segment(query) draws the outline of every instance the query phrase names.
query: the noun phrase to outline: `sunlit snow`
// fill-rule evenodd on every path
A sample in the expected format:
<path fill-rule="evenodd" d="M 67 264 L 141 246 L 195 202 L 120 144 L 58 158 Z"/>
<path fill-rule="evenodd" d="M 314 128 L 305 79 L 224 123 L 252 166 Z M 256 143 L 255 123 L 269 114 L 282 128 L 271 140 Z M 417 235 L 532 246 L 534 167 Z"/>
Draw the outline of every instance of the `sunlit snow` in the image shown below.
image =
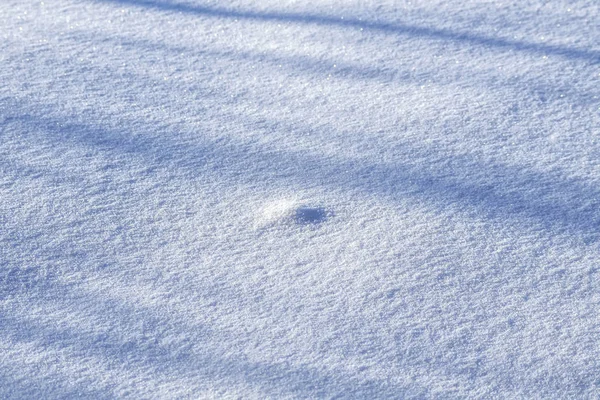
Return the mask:
<path fill-rule="evenodd" d="M 600 3 L 595 0 L 535 0 L 506 2 L 479 0 L 319 0 L 2 0 L 0 10 L 0 399 L 128 398 L 133 399 L 466 399 L 600 399 L 600 36 Z"/>

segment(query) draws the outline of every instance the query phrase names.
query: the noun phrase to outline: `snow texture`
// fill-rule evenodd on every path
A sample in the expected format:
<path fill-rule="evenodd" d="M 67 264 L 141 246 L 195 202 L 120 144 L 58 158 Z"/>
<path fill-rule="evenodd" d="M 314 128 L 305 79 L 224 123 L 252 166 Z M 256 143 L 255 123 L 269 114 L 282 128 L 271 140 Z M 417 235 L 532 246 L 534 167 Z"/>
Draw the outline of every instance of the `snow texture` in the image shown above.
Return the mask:
<path fill-rule="evenodd" d="M 591 399 L 600 397 L 600 3 L 596 0 L 410 0 L 231 0 L 2 0 L 0 10 L 0 399 L 128 398 L 133 399 L 262 398 L 435 399 Z"/>

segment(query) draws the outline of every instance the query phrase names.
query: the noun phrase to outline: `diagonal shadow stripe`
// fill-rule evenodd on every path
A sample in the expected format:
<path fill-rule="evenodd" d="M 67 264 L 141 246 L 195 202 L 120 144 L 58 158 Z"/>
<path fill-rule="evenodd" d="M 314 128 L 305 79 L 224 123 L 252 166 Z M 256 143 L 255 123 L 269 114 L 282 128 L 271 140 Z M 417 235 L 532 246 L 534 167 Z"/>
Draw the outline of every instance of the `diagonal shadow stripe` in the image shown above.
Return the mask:
<path fill-rule="evenodd" d="M 97 2 L 112 3 L 142 7 L 166 11 L 180 12 L 222 18 L 285 22 L 305 24 L 359 28 L 401 35 L 406 35 L 468 43 L 488 48 L 495 48 L 548 55 L 552 54 L 571 59 L 581 59 L 595 64 L 600 62 L 600 52 L 592 49 L 581 49 L 549 44 L 534 43 L 480 35 L 464 32 L 458 32 L 448 29 L 442 29 L 406 24 L 366 21 L 350 18 L 340 19 L 322 15 L 269 12 L 237 11 L 223 8 L 209 7 L 179 3 L 170 3 L 148 0 L 93 0 Z"/>
<path fill-rule="evenodd" d="M 190 325 L 176 320 L 172 315 L 162 314 L 153 307 L 142 306 L 108 296 L 103 297 L 68 287 L 57 280 L 53 280 L 52 287 L 61 293 L 60 297 L 46 299 L 41 304 L 52 309 L 71 309 L 78 318 L 88 318 L 94 325 L 94 329 L 73 327 L 63 321 L 52 324 L 21 313 L 12 314 L 0 310 L 0 322 L 4 328 L 0 334 L 0 341 L 33 345 L 50 356 L 64 354 L 66 360 L 76 362 L 93 373 L 112 373 L 112 377 L 124 373 L 150 382 L 146 388 L 167 382 L 176 383 L 179 388 L 199 387 L 212 383 L 217 383 L 230 387 L 239 383 L 259 388 L 263 392 L 275 397 L 292 395 L 304 398 L 330 398 L 338 396 L 340 392 L 353 393 L 363 393 L 365 397 L 388 396 L 403 393 L 407 394 L 427 391 L 416 384 L 411 387 L 403 387 L 384 381 L 365 379 L 340 372 L 322 371 L 312 367 L 303 367 L 280 363 L 255 362 L 247 359 L 243 354 L 224 354 L 217 344 L 223 341 L 224 332 L 215 331 L 206 326 Z M 91 391 L 82 384 L 72 384 L 63 378 L 56 391 L 75 392 L 98 395 L 107 394 L 114 383 L 110 375 L 103 387 Z M 50 383 L 39 379 L 41 389 Z M 172 337 L 174 331 L 185 335 Z M 8 381 L 9 385 L 17 386 L 15 382 Z"/>
<path fill-rule="evenodd" d="M 246 62 L 263 62 L 273 66 L 284 65 L 290 69 L 313 75 L 325 75 L 329 73 L 333 76 L 349 79 L 360 80 L 371 80 L 387 83 L 398 81 L 421 85 L 425 78 L 430 79 L 435 75 L 434 81 L 440 85 L 465 84 L 465 82 L 430 71 L 422 71 L 424 75 L 416 75 L 406 68 L 384 68 L 354 63 L 347 63 L 338 60 L 334 61 L 303 55 L 287 55 L 264 51 L 260 52 L 240 51 L 221 51 L 205 48 L 199 50 L 189 46 L 177 46 L 136 37 L 128 37 L 113 35 L 102 35 L 98 31 L 92 34 L 82 31 L 74 32 L 73 40 L 81 40 L 92 41 L 102 37 L 102 42 L 137 50 L 142 49 L 144 54 L 167 54 L 171 56 L 191 53 L 198 57 L 217 58 L 235 63 Z M 523 77 L 519 81 L 521 85 L 510 82 L 512 78 L 497 74 L 493 76 L 486 70 L 486 78 L 475 80 L 477 73 L 468 74 L 468 82 L 474 81 L 474 85 L 484 84 L 488 87 L 496 89 L 502 89 L 508 86 L 523 92 L 523 95 L 539 98 L 544 103 L 553 97 L 557 98 L 561 95 L 576 99 L 578 104 L 587 105 L 594 105 L 598 103 L 598 90 L 583 90 L 571 81 L 558 86 L 555 82 L 542 81 L 542 77 L 528 78 Z M 334 69 L 330 68 L 334 62 L 338 66 Z"/>
<path fill-rule="evenodd" d="M 403 161 L 400 154 L 395 162 L 378 163 L 325 156 L 314 152 L 271 149 L 230 139 L 226 144 L 204 139 L 193 145 L 175 142 L 168 134 L 153 136 L 132 135 L 126 130 L 129 125 L 135 130 L 142 129 L 139 123 L 123 121 L 124 130 L 112 131 L 91 123 L 71 122 L 68 116 L 61 120 L 39 114 L 40 110 L 46 109 L 45 115 L 56 115 L 55 111 L 44 105 L 36 104 L 34 113 L 21 104 L 13 109 L 20 109 L 20 120 L 28 127 L 29 135 L 44 135 L 59 146 L 75 143 L 115 154 L 127 153 L 142 157 L 153 168 L 177 169 L 180 176 L 186 179 L 196 179 L 206 174 L 214 174 L 229 183 L 256 185 L 258 181 L 269 187 L 294 184 L 300 187 L 311 187 L 324 184 L 339 190 L 367 193 L 395 202 L 401 199 L 428 203 L 436 210 L 452 209 L 461 212 L 466 212 L 482 220 L 508 222 L 530 228 L 532 224 L 550 233 L 568 233 L 578 236 L 583 235 L 595 243 L 600 231 L 600 191 L 585 181 L 566 178 L 522 167 L 485 162 L 468 155 L 450 155 L 451 166 L 440 166 L 435 173 Z M 244 129 L 289 130 L 299 132 L 303 128 L 283 126 L 280 122 L 268 123 L 253 120 L 248 115 L 223 115 Z M 422 152 L 409 143 L 403 143 L 403 155 Z M 450 156 L 434 153 L 427 156 L 432 163 Z M 148 126 L 149 131 L 159 128 Z"/>

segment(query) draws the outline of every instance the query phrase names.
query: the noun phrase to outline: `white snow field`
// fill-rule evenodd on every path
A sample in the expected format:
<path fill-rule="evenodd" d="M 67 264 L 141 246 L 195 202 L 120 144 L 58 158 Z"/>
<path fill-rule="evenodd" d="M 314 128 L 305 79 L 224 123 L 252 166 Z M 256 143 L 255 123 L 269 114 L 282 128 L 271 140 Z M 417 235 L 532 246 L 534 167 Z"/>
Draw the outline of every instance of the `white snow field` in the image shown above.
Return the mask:
<path fill-rule="evenodd" d="M 0 11 L 0 399 L 600 399 L 600 2 L 596 0 L 236 0 L 1 0 Z"/>

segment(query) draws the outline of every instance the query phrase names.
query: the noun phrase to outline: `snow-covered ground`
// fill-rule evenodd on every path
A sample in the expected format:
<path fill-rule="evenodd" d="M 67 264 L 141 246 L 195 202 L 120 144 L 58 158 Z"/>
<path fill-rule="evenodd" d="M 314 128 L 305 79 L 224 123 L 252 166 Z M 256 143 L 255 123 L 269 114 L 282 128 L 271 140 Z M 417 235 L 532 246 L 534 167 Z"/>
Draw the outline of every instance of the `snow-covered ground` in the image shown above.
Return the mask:
<path fill-rule="evenodd" d="M 1 0 L 0 9 L 0 399 L 117 398 L 403 398 L 598 398 L 600 394 L 600 3 L 596 0 L 374 0 L 239 0 Z"/>

